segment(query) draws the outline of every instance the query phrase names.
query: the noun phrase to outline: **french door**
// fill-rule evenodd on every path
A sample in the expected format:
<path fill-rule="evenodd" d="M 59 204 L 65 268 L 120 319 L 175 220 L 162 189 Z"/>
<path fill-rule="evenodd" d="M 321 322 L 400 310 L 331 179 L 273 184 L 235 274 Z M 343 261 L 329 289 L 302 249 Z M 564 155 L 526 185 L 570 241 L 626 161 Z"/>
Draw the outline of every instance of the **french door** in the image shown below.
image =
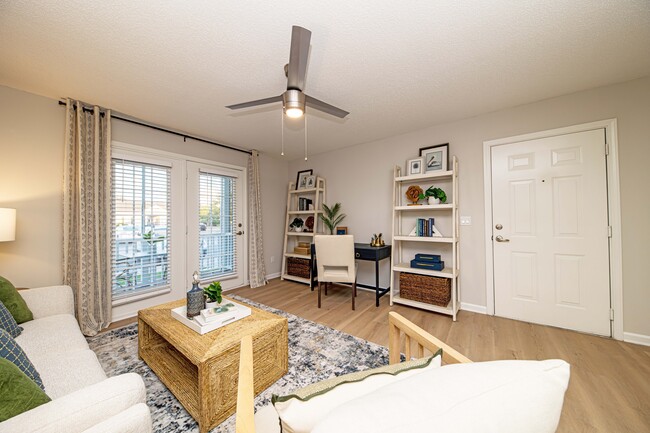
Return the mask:
<path fill-rule="evenodd" d="M 189 275 L 197 269 L 203 286 L 213 281 L 220 281 L 223 289 L 227 289 L 242 286 L 245 280 L 245 259 L 244 251 L 246 246 L 244 229 L 245 211 L 243 196 L 243 171 L 193 162 L 187 162 L 187 263 Z"/>
<path fill-rule="evenodd" d="M 610 285 L 607 176 L 606 169 L 605 129 L 587 131 L 494 146 L 491 150 L 492 224 L 495 315 L 609 336 L 611 332 L 610 319 Z"/>

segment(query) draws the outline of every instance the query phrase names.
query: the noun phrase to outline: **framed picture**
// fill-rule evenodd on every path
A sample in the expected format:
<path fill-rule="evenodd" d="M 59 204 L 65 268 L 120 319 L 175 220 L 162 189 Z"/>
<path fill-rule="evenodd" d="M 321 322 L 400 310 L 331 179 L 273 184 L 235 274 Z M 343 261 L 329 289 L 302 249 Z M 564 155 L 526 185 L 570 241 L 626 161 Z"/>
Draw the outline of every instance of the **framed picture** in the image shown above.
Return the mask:
<path fill-rule="evenodd" d="M 418 158 L 410 159 L 406 162 L 407 175 L 415 175 L 424 174 L 423 167 L 424 162 L 422 157 Z"/>
<path fill-rule="evenodd" d="M 316 184 L 316 176 L 310 175 L 312 176 L 308 176 L 306 182 L 306 188 L 315 188 Z"/>
<path fill-rule="evenodd" d="M 339 235 L 347 235 L 348 233 L 348 229 L 347 227 L 339 226 L 340 227 L 336 227 L 336 234 Z"/>
<path fill-rule="evenodd" d="M 448 157 L 449 143 L 439 145 L 426 147 L 420 149 L 420 155 L 424 161 L 424 173 L 439 171 L 448 171 Z"/>
<path fill-rule="evenodd" d="M 307 170 L 299 171 L 297 175 L 296 184 L 296 190 L 302 189 L 306 189 L 307 187 L 307 178 L 312 175 L 313 175 L 313 169 L 311 169 Z"/>

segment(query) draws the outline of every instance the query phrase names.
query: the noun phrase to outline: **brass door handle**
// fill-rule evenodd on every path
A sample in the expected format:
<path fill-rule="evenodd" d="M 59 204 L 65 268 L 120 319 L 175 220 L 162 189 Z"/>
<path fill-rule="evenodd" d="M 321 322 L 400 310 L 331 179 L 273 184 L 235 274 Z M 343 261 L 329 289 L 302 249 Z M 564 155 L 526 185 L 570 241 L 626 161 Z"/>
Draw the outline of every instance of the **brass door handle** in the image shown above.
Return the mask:
<path fill-rule="evenodd" d="M 510 239 L 504 239 L 503 236 L 499 235 L 498 234 L 495 238 L 496 241 L 499 242 L 510 242 Z"/>

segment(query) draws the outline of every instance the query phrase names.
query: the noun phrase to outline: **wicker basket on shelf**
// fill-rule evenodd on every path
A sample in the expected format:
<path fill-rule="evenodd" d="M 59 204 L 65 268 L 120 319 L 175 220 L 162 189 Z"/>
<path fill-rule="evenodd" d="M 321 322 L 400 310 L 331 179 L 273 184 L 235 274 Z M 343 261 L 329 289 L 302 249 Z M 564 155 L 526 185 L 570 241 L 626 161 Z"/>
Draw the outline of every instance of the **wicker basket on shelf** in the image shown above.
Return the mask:
<path fill-rule="evenodd" d="M 442 278 L 402 272 L 400 275 L 400 297 L 411 300 L 446 307 L 449 303 L 451 299 L 451 280 L 447 278 Z"/>
<path fill-rule="evenodd" d="M 310 277 L 310 260 L 301 258 L 289 257 L 287 267 L 287 274 L 298 277 L 309 279 Z"/>

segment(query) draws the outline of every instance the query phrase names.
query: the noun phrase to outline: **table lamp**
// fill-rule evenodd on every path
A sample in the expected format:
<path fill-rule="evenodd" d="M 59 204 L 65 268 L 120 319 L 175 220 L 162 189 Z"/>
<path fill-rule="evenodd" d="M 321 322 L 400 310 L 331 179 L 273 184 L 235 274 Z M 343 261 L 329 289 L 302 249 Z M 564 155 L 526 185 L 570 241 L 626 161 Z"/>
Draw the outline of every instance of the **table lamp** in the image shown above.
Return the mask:
<path fill-rule="evenodd" d="M 0 208 L 0 242 L 9 241 L 15 241 L 16 211 L 17 210 L 10 208 Z"/>

